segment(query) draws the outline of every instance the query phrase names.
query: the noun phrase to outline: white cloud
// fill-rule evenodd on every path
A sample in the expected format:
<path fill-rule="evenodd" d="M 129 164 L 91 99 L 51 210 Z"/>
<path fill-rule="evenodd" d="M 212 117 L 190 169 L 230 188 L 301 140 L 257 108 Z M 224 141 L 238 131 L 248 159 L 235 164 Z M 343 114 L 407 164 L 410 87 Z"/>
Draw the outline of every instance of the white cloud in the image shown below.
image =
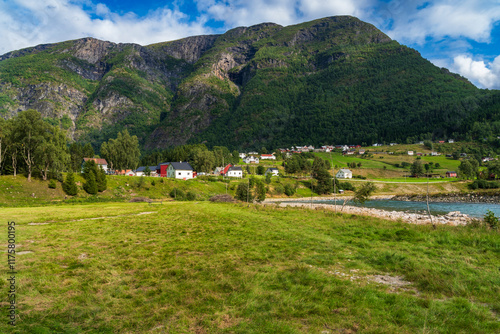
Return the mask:
<path fill-rule="evenodd" d="M 264 22 L 271 22 L 283 25 L 288 25 L 324 17 L 338 15 L 346 15 L 361 16 L 367 3 L 373 0 L 254 0 L 250 1 L 244 0 L 197 0 L 198 11 L 208 14 L 211 18 L 224 22 L 228 28 L 239 26 L 248 26 Z"/>
<path fill-rule="evenodd" d="M 103 4 L 86 3 L 91 9 L 87 11 L 83 9 L 81 5 L 68 0 L 0 0 L 0 53 L 1 54 L 18 49 L 45 43 L 58 42 L 90 36 L 95 38 L 117 42 L 129 42 L 143 45 L 158 42 L 172 40 L 188 36 L 211 33 L 211 29 L 205 26 L 205 17 L 201 17 L 194 21 L 188 21 L 186 15 L 178 11 L 162 8 L 152 11 L 146 17 L 138 17 L 132 13 L 121 15 L 111 12 L 107 6 Z"/>
<path fill-rule="evenodd" d="M 483 60 L 474 60 L 470 56 L 460 55 L 454 58 L 452 69 L 456 71 L 460 74 L 479 84 L 482 88 L 500 89 L 500 56 L 497 56 L 493 61 L 488 64 Z"/>
<path fill-rule="evenodd" d="M 498 0 L 436 0 L 432 1 L 416 0 L 405 2 L 398 0 L 393 0 L 383 7 L 390 21 L 391 25 L 388 34 L 393 38 L 403 42 L 423 44 L 428 36 L 437 39 L 446 37 L 457 38 L 465 37 L 480 42 L 489 42 L 491 38 L 491 32 L 495 23 L 500 20 L 500 4 Z"/>

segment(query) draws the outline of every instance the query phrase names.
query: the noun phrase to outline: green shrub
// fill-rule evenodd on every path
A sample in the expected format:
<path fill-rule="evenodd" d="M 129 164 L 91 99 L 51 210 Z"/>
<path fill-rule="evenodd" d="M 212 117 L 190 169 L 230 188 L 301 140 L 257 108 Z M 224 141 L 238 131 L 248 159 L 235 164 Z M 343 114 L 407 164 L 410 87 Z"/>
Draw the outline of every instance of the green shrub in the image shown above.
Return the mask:
<path fill-rule="evenodd" d="M 478 179 L 476 180 L 470 184 L 469 183 L 469 188 L 474 190 L 477 189 L 495 189 L 500 188 L 500 183 L 496 181 L 489 181 L 482 179 Z"/>
<path fill-rule="evenodd" d="M 51 189 L 55 189 L 56 187 L 56 180 L 52 179 L 49 181 L 48 187 Z"/>
<path fill-rule="evenodd" d="M 488 210 L 484 217 L 484 221 L 488 227 L 494 230 L 497 230 L 499 226 L 499 218 L 494 215 L 494 213 L 489 210 Z"/>
<path fill-rule="evenodd" d="M 295 187 L 291 186 L 293 185 L 287 184 L 284 187 L 284 193 L 288 196 L 292 196 L 294 195 L 296 191 Z"/>
<path fill-rule="evenodd" d="M 283 186 L 284 185 L 279 184 L 275 186 L 274 190 L 276 194 L 281 195 L 283 194 L 285 190 Z"/>
<path fill-rule="evenodd" d="M 184 200 L 186 196 L 183 190 L 176 188 L 175 188 L 170 192 L 169 196 L 177 200 Z"/>
<path fill-rule="evenodd" d="M 187 192 L 186 194 L 186 198 L 188 201 L 192 201 L 196 200 L 196 194 L 192 192 Z"/>
<path fill-rule="evenodd" d="M 341 189 L 348 191 L 355 191 L 355 187 L 349 182 L 343 182 L 338 184 L 340 190 Z"/>
<path fill-rule="evenodd" d="M 247 182 L 242 182 L 238 184 L 238 185 L 235 198 L 241 201 L 246 202 L 253 202 L 253 193 L 249 190 L 249 186 Z"/>

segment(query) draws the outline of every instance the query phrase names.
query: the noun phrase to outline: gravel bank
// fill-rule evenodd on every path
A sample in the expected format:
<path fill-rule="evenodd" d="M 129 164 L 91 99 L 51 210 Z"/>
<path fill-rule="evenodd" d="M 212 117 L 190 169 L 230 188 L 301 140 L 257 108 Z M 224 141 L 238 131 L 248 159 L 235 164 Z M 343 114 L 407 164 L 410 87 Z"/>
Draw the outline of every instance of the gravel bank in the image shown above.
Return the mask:
<path fill-rule="evenodd" d="M 347 205 L 342 208 L 342 205 L 337 205 L 337 212 L 349 214 L 363 215 L 396 221 L 400 220 L 406 223 L 413 224 L 430 224 L 449 225 L 456 226 L 465 225 L 472 221 L 473 219 L 467 215 L 459 212 L 451 212 L 445 215 L 431 215 L 431 218 L 427 215 L 395 211 L 388 211 L 370 208 L 349 206 Z M 310 209 L 321 209 L 334 211 L 336 206 L 325 204 L 321 204 L 299 203 L 290 201 L 274 200 L 266 200 L 263 204 L 270 204 L 274 203 L 282 207 L 300 207 Z M 387 200 L 387 197 L 382 198 Z M 330 197 L 326 199 L 332 199 Z"/>

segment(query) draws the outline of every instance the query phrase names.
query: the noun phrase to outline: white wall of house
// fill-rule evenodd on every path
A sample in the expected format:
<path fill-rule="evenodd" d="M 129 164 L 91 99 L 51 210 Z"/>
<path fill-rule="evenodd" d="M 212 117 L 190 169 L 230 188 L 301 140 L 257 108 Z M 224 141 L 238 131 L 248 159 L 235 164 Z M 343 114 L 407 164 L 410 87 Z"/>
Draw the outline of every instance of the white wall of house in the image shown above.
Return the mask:
<path fill-rule="evenodd" d="M 266 170 L 265 175 L 269 174 L 270 172 L 272 175 L 273 176 L 278 176 L 279 174 L 279 170 L 277 169 L 270 169 L 270 168 Z"/>
<path fill-rule="evenodd" d="M 247 156 L 244 160 L 244 162 L 248 164 L 249 163 L 259 163 L 259 159 L 251 156 Z"/>
<path fill-rule="evenodd" d="M 243 172 L 239 170 L 234 171 L 232 170 L 230 171 L 228 171 L 227 174 L 228 177 L 237 177 L 242 178 L 243 176 Z"/>
<path fill-rule="evenodd" d="M 346 169 L 340 169 L 338 173 L 336 175 L 337 178 L 343 179 L 347 179 L 347 178 L 351 179 L 352 177 L 352 172 L 350 170 Z"/>
<path fill-rule="evenodd" d="M 175 170 L 175 178 L 178 179 L 192 179 L 193 177 L 193 171 L 189 170 Z"/>

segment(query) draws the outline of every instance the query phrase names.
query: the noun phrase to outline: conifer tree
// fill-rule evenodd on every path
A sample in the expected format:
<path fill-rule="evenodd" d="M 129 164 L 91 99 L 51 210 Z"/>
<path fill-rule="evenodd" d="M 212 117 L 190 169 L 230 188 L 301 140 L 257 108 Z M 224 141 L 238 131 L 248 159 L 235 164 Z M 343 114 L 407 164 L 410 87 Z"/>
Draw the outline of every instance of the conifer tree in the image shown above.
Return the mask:
<path fill-rule="evenodd" d="M 107 189 L 107 182 L 106 175 L 104 170 L 101 165 L 99 168 L 97 168 L 96 180 L 98 192 L 102 192 Z"/>
<path fill-rule="evenodd" d="M 84 185 L 84 190 L 88 193 L 92 195 L 97 194 L 98 190 L 96 181 L 96 177 L 94 171 L 90 170 L 87 175 L 85 184 Z"/>
<path fill-rule="evenodd" d="M 70 170 L 67 175 L 65 180 L 62 185 L 63 191 L 68 195 L 73 196 L 77 195 L 78 191 L 78 189 L 75 182 L 73 170 Z"/>

